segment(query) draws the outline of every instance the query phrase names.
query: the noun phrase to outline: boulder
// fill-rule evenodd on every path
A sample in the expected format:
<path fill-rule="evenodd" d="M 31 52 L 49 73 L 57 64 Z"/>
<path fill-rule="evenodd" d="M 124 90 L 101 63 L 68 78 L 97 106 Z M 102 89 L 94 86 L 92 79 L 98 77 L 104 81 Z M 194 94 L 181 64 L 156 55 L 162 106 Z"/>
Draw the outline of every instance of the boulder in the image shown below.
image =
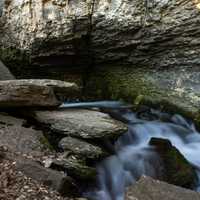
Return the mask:
<path fill-rule="evenodd" d="M 59 143 L 59 147 L 63 149 L 63 150 L 71 153 L 77 155 L 77 156 L 82 158 L 87 159 L 97 160 L 106 156 L 106 154 L 103 149 L 93 144 L 91 144 L 85 141 L 80 139 L 74 138 L 67 136 L 69 137 L 64 137 Z"/>
<path fill-rule="evenodd" d="M 60 105 L 62 103 L 58 100 L 62 98 L 73 98 L 76 96 L 74 95 L 78 93 L 78 88 L 76 84 L 59 81 L 53 80 L 42 80 L 31 79 L 27 80 L 13 80 L 1 81 L 0 84 L 0 108 L 11 107 L 55 107 Z"/>
<path fill-rule="evenodd" d="M 42 184 L 46 185 L 59 192 L 63 194 L 65 194 L 69 195 L 73 193 L 74 190 L 75 192 L 75 185 L 73 179 L 67 176 L 60 172 L 50 169 L 44 167 L 38 163 L 34 161 L 25 159 L 20 159 L 16 164 L 17 169 L 27 176 L 37 181 Z"/>
<path fill-rule="evenodd" d="M 190 188 L 194 188 L 196 182 L 198 178 L 197 177 L 195 170 L 191 165 L 184 157 L 176 147 L 172 145 L 170 141 L 166 139 L 157 138 L 153 138 L 149 141 L 150 145 L 154 146 L 156 151 L 158 152 L 163 162 L 164 167 L 163 172 L 163 180 L 169 183 L 183 187 Z"/>
<path fill-rule="evenodd" d="M 172 185 L 156 180 L 153 179 L 149 177 L 143 176 L 136 184 L 128 188 L 126 194 L 125 200 L 174 200 L 191 200 L 191 199 L 195 200 L 199 200 L 200 198 L 200 194 L 197 192 L 179 187 Z"/>
<path fill-rule="evenodd" d="M 19 152 L 22 154 L 37 155 L 35 156 L 41 155 L 45 155 L 43 154 L 47 151 L 52 150 L 52 148 L 47 139 L 46 139 L 41 131 L 32 129 L 31 127 L 26 129 L 25 124 L 25 120 L 10 116 L 4 113 L 0 113 L 0 146 L 5 146 L 9 148 L 12 152 Z"/>
<path fill-rule="evenodd" d="M 99 112 L 94 110 L 80 109 L 60 109 L 53 111 L 35 111 L 35 119 L 42 124 L 47 125 L 53 132 L 63 134 L 74 137 L 78 138 L 89 139 L 103 139 L 108 138 L 113 139 L 117 139 L 119 136 L 127 131 L 126 125 L 119 121 L 113 119 L 107 114 Z"/>
<path fill-rule="evenodd" d="M 11 74 L 11 73 L 7 67 L 1 62 L 1 59 L 0 62 L 0 80 L 12 80 L 16 78 Z M 0 13 L 1 16 L 1 12 Z M 1 7 L 1 4 L 0 6 Z M 1 11 L 1 9 L 0 10 Z"/>

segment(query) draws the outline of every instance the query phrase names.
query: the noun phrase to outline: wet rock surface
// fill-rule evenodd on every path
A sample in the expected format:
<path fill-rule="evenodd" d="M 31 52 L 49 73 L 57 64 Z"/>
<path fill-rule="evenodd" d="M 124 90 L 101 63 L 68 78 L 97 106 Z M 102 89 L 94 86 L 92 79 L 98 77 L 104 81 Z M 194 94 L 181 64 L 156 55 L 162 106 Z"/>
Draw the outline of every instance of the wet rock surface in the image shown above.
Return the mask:
<path fill-rule="evenodd" d="M 13 80 L 1 81 L 0 84 L 0 106 L 1 108 L 18 107 L 56 107 L 60 105 L 61 103 L 59 99 L 59 96 L 61 99 L 61 95 L 62 93 L 62 98 L 74 98 L 79 92 L 78 86 L 76 84 L 53 80 L 42 80 L 31 79 L 27 80 Z"/>
<path fill-rule="evenodd" d="M 11 142 L 10 150 L 16 149 L 16 151 L 21 152 L 15 159 L 17 162 L 16 169 L 39 183 L 46 185 L 62 194 L 79 196 L 90 183 L 94 183 L 97 173 L 95 168 L 97 163 L 103 159 L 108 154 L 101 143 L 106 139 L 116 140 L 121 135 L 127 131 L 127 127 L 123 123 L 113 119 L 108 115 L 97 110 L 77 109 L 68 109 L 60 108 L 56 110 L 40 111 L 35 111 L 34 119 L 32 122 L 38 130 L 24 127 L 24 120 L 4 114 L 0 114 L 0 132 L 5 129 L 8 142 L 6 141 L 0 145 L 7 145 Z M 185 187 L 192 187 L 194 182 L 195 176 L 193 169 L 176 148 L 172 146 L 170 142 L 162 139 L 153 138 L 150 142 L 158 151 L 166 168 L 163 171 L 165 175 L 163 180 Z M 168 183 L 161 183 L 150 178 L 145 179 L 145 184 L 142 179 L 136 185 L 129 188 L 126 197 L 127 200 L 138 199 L 144 200 L 146 198 L 160 199 L 162 195 L 167 195 L 161 185 L 163 184 L 168 187 Z M 53 145 L 54 152 L 46 152 L 41 149 L 37 149 L 42 154 L 33 154 L 36 140 L 39 145 L 43 146 L 41 138 L 39 141 L 35 139 L 36 135 L 54 135 L 58 141 L 57 146 L 62 152 L 56 152 Z M 174 195 L 169 194 L 168 199 L 175 197 L 175 199 L 181 199 L 182 191 L 185 192 L 184 189 L 169 185 L 169 189 Z M 172 121 L 177 124 L 181 124 L 186 125 L 185 121 L 181 118 L 177 116 L 173 116 Z M 18 146 L 22 140 L 29 140 L 27 150 L 26 145 L 22 145 L 22 151 Z M 185 190 L 196 198 L 196 192 Z M 22 153 L 28 154 L 25 160 L 21 156 Z M 162 115 L 152 111 L 149 115 Z M 50 138 L 44 137 L 47 142 L 51 143 Z M 4 135 L 0 136 L 0 141 L 4 141 Z M 148 191 L 152 191 L 151 195 L 145 195 Z M 29 124 L 33 118 L 29 118 Z M 35 136 L 29 136 L 29 132 Z M 15 140 L 16 136 L 21 140 Z M 144 117 L 144 113 L 139 113 Z M 20 133 L 20 137 L 16 134 Z M 14 141 L 14 149 L 12 146 Z M 156 186 L 160 186 L 158 190 Z M 184 197 L 187 198 L 187 193 Z M 145 187 L 141 186 L 143 183 Z M 35 155 L 38 159 L 34 158 Z M 157 118 L 153 120 L 159 120 Z M 31 152 L 29 153 L 29 148 Z"/>
<path fill-rule="evenodd" d="M 156 180 L 153 179 L 149 177 L 142 177 L 136 184 L 128 189 L 126 195 L 126 200 L 161 200 L 159 199 L 168 200 L 192 200 L 190 199 L 199 200 L 200 198 L 200 193 L 196 192 L 172 185 Z"/>
<path fill-rule="evenodd" d="M 170 141 L 166 139 L 158 138 L 152 138 L 149 143 L 151 145 L 155 147 L 155 149 L 159 154 L 163 163 L 164 169 L 163 167 L 162 174 L 163 180 L 171 184 L 172 184 L 187 188 L 194 188 L 195 184 L 197 180 L 197 176 L 195 172 L 195 169 L 191 165 L 176 147 L 172 145 Z"/>
<path fill-rule="evenodd" d="M 119 121 L 113 119 L 107 114 L 92 110 L 80 109 L 61 109 L 54 111 L 36 111 L 35 114 L 36 114 L 35 119 L 39 122 L 43 124 L 48 125 L 52 131 L 68 135 L 69 136 L 86 139 L 95 139 L 102 138 L 100 139 L 107 138 L 116 139 L 122 134 L 126 132 L 127 128 L 124 124 Z"/>

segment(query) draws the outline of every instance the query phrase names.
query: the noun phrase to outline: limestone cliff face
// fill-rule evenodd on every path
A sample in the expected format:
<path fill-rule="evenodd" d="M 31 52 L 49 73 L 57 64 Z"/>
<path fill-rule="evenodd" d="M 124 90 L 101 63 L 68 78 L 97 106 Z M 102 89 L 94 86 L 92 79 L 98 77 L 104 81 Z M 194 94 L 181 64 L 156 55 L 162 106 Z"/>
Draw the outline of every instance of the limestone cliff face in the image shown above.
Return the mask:
<path fill-rule="evenodd" d="M 16 59 L 15 51 L 23 51 L 28 59 L 31 65 L 43 67 L 48 66 L 54 69 L 75 67 L 108 64 L 128 65 L 137 67 L 146 66 L 150 67 L 197 66 L 200 64 L 200 60 L 199 56 L 200 50 L 200 1 L 196 0 L 135 0 L 133 1 L 127 0 L 29 0 L 5 0 L 0 5 L 2 14 L 0 18 L 0 42 L 1 48 L 0 55 L 4 61 L 9 59 L 14 60 Z"/>
<path fill-rule="evenodd" d="M 90 16 L 89 3 L 82 1 L 48 0 L 5 0 L 3 12 L 1 19 L 2 29 L 1 36 L 1 45 L 6 48 L 11 47 L 25 51 L 26 54 L 31 54 L 31 63 L 43 65 L 49 64 L 57 66 L 62 65 L 77 65 L 77 55 L 81 54 L 78 59 L 82 64 L 81 58 L 88 54 L 87 45 L 88 39 L 84 38 L 88 33 L 90 25 L 89 16 Z"/>

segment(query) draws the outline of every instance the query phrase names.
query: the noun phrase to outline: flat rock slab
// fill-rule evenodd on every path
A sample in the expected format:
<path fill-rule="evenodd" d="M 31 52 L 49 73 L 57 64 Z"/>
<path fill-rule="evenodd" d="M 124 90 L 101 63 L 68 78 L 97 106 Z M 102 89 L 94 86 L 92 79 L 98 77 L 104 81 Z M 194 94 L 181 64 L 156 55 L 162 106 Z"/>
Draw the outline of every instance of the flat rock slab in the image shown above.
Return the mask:
<path fill-rule="evenodd" d="M 106 156 L 106 153 L 99 147 L 89 143 L 83 140 L 75 138 L 69 137 L 64 137 L 59 143 L 59 147 L 61 147 L 64 151 L 71 152 L 73 154 L 77 155 L 81 157 L 93 159 L 98 159 L 103 157 Z"/>
<path fill-rule="evenodd" d="M 62 103 L 57 99 L 59 99 L 59 95 L 62 96 L 61 93 L 66 97 L 67 96 L 69 98 L 73 96 L 73 93 L 77 93 L 78 89 L 78 87 L 74 84 L 60 81 L 52 80 L 42 80 L 30 79 L 28 80 L 14 80 L 0 81 L 0 108 L 11 107 L 51 107 L 58 106 Z"/>
<path fill-rule="evenodd" d="M 51 111 L 39 111 L 35 112 L 36 116 L 35 117 L 37 121 L 44 124 L 49 126 L 51 130 L 60 133 L 65 134 L 69 136 L 88 139 L 103 138 L 118 138 L 119 136 L 127 131 L 127 127 L 121 122 L 113 119 L 107 114 L 92 110 L 80 109 L 59 109 L 61 110 Z"/>
<path fill-rule="evenodd" d="M 75 83 L 71 82 L 67 82 L 58 80 L 44 79 L 39 79 L 35 80 L 33 79 L 29 79 L 28 82 L 35 84 L 46 86 L 52 88 L 56 96 L 59 100 L 64 98 L 65 99 L 71 99 L 75 98 L 80 97 L 81 93 L 80 87 Z M 21 80 L 24 81 L 28 81 L 26 80 Z"/>
<path fill-rule="evenodd" d="M 23 126 L 24 122 L 26 122 L 22 119 L 19 119 L 8 115 L 3 113 L 0 113 L 0 146 L 4 146 L 8 147 L 11 151 L 15 152 L 19 152 L 23 154 L 39 155 L 43 155 L 45 149 L 49 148 L 49 145 L 47 145 L 47 141 L 43 135 L 42 131 L 35 130 L 31 128 L 27 128 Z"/>
<path fill-rule="evenodd" d="M 149 177 L 144 176 L 133 186 L 128 189 L 127 191 L 125 200 L 192 200 L 200 200 L 200 193 L 198 193 L 194 191 L 186 189 L 176 186 L 168 184 L 167 183 L 155 180 Z"/>

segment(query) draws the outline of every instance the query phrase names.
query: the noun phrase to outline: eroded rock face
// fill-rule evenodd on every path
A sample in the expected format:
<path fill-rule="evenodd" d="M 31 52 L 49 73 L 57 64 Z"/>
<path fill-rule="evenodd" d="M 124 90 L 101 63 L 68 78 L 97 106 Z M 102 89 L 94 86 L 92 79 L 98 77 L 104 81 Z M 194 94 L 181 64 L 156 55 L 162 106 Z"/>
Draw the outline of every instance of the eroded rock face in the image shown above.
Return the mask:
<path fill-rule="evenodd" d="M 126 132 L 127 128 L 122 122 L 113 119 L 107 114 L 92 110 L 80 109 L 68 109 L 64 110 L 60 109 L 55 111 L 36 111 L 35 114 L 36 114 L 35 119 L 40 123 L 48 125 L 53 132 L 65 134 L 69 136 L 86 139 L 103 139 L 107 138 L 116 139 L 122 134 Z"/>
<path fill-rule="evenodd" d="M 199 44 L 199 22 L 200 18 L 199 1 L 165 1 L 161 0 L 157 1 L 132 1 L 116 0 L 112 1 L 102 0 L 98 1 L 90 0 L 65 1 L 50 0 L 46 1 L 38 0 L 6 0 L 4 4 L 2 17 L 0 18 L 1 24 L 0 43 L 2 47 L 0 55 L 7 62 L 19 59 L 16 55 L 16 50 L 24 51 L 27 57 L 32 57 L 31 64 L 42 66 L 50 66 L 55 70 L 64 70 L 69 67 L 86 66 L 92 65 L 116 63 L 120 65 L 157 67 L 190 66 L 198 66 L 200 63 L 199 55 L 200 51 Z M 36 70 L 40 71 L 42 68 L 28 68 L 33 71 Z M 24 59 L 22 55 L 21 59 Z"/>
<path fill-rule="evenodd" d="M 60 99 L 65 98 L 74 98 L 79 92 L 79 90 L 76 84 L 59 81 L 53 80 L 36 80 L 30 79 L 28 80 L 17 80 L 1 81 L 0 84 L 0 107 L 2 108 L 15 107 L 55 107 L 60 105 L 61 103 Z"/>
<path fill-rule="evenodd" d="M 152 178 L 148 177 L 142 177 L 136 184 L 128 189 L 126 195 L 126 200 L 162 200 L 191 200 L 191 199 L 195 200 L 199 200 L 200 198 L 200 194 L 191 190 L 183 189 L 183 188 L 168 184 L 157 180 L 153 180 Z"/>
<path fill-rule="evenodd" d="M 31 63 L 42 66 L 51 65 L 49 66 L 55 67 L 53 71 L 59 71 L 62 66 L 74 66 L 88 64 L 90 61 L 87 35 L 90 29 L 90 23 L 91 1 L 76 1 L 70 2 L 66 0 L 63 1 L 51 0 L 46 1 L 40 0 L 29 1 L 25 0 L 20 1 L 16 0 L 11 1 L 5 1 L 3 14 L 1 19 L 2 27 L 1 37 L 2 39 L 0 43 L 2 47 L 8 47 L 11 49 L 1 49 L 1 57 L 9 62 L 13 60 L 12 56 L 16 55 L 16 49 L 19 49 L 26 54 L 26 56 L 32 59 Z M 5 44 L 8 38 L 11 44 Z M 6 52 L 8 52 L 12 55 L 8 57 Z M 23 55 L 20 59 L 24 59 Z M 40 69 L 36 68 L 35 69 L 40 71 Z"/>

